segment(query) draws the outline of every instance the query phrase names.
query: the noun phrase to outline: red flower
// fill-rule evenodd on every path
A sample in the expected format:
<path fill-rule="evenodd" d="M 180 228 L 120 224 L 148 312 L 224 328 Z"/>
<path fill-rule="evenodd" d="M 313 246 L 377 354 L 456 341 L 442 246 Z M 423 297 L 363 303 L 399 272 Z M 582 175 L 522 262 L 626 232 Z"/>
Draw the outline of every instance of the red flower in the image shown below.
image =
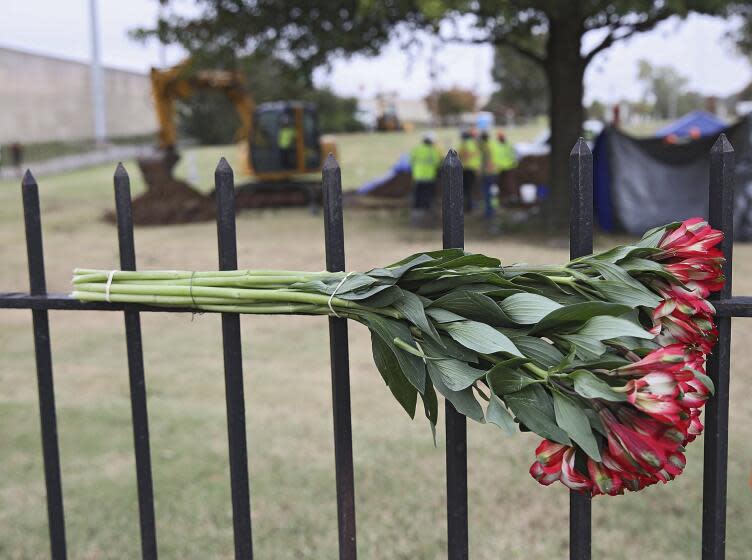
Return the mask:
<path fill-rule="evenodd" d="M 603 463 L 599 463 L 588 457 L 587 466 L 588 472 L 592 485 L 592 491 L 593 495 L 604 494 L 613 495 L 623 494 L 624 483 L 618 472 L 607 468 Z"/>
<path fill-rule="evenodd" d="M 680 392 L 677 382 L 672 373 L 654 372 L 637 379 L 631 380 L 625 385 L 628 401 L 638 409 L 652 417 L 666 424 L 674 424 L 679 421 L 679 417 L 684 411 L 677 400 Z"/>
<path fill-rule="evenodd" d="M 624 375 L 645 374 L 657 371 L 670 372 L 676 372 L 682 369 L 690 356 L 691 352 L 684 344 L 672 344 L 653 351 L 639 361 L 621 367 L 615 370 L 618 374 Z"/>
<path fill-rule="evenodd" d="M 686 220 L 678 227 L 671 231 L 667 231 L 663 238 L 657 246 L 664 250 L 663 258 L 676 257 L 684 258 L 698 256 L 707 256 L 712 248 L 724 238 L 721 231 L 712 229 L 704 219 L 696 217 Z M 718 256 L 714 252 L 712 256 Z"/>
<path fill-rule="evenodd" d="M 576 450 L 572 447 L 568 447 L 564 454 L 562 464 L 560 481 L 572 490 L 579 491 L 589 490 L 592 486 L 592 482 L 588 477 L 576 470 L 575 465 Z"/>

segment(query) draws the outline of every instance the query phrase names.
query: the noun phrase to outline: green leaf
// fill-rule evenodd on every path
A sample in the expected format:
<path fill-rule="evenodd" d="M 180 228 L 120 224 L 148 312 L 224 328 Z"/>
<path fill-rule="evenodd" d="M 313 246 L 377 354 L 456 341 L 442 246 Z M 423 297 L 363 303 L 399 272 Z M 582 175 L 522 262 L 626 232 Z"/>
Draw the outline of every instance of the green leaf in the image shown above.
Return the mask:
<path fill-rule="evenodd" d="M 569 376 L 574 382 L 574 387 L 576 392 L 583 397 L 593 399 L 598 398 L 615 402 L 623 402 L 627 400 L 626 394 L 614 391 L 609 384 L 599 378 L 591 372 L 586 370 L 578 370 L 571 373 Z"/>
<path fill-rule="evenodd" d="M 436 307 L 429 307 L 425 309 L 426 314 L 437 323 L 448 323 L 452 322 L 465 320 L 466 318 L 455 313 L 447 310 Z"/>
<path fill-rule="evenodd" d="M 570 348 L 574 348 L 576 356 L 584 360 L 596 360 L 607 351 L 607 347 L 603 343 L 596 339 L 586 335 L 574 334 L 564 335 L 554 337 L 558 340 L 563 340 L 570 344 Z"/>
<path fill-rule="evenodd" d="M 425 364 L 421 358 L 398 348 L 394 346 L 393 339 L 398 338 L 410 345 L 415 347 L 415 341 L 406 325 L 401 322 L 381 316 L 370 314 L 363 319 L 371 331 L 375 332 L 394 354 L 404 375 L 419 392 L 423 393 L 426 379 Z"/>
<path fill-rule="evenodd" d="M 562 429 L 566 431 L 570 438 L 582 448 L 585 453 L 596 461 L 601 461 L 601 457 L 597 442 L 594 436 L 588 418 L 582 409 L 569 397 L 558 392 L 553 392 L 553 399 L 556 422 Z"/>
<path fill-rule="evenodd" d="M 618 246 L 602 253 L 586 257 L 588 259 L 597 259 L 606 262 L 617 263 L 625 258 L 634 257 L 646 257 L 660 252 L 660 250 L 645 246 L 641 246 L 637 245 L 632 245 Z"/>
<path fill-rule="evenodd" d="M 456 289 L 432 302 L 429 309 L 440 308 L 453 312 L 469 319 L 485 323 L 489 325 L 509 326 L 514 324 L 494 300 L 483 294 L 473 291 L 473 286 Z"/>
<path fill-rule="evenodd" d="M 555 310 L 559 309 L 563 306 L 550 299 L 536 294 L 524 293 L 519 293 L 508 297 L 499 304 L 502 309 L 511 320 L 518 324 L 527 325 L 536 323 Z"/>
<path fill-rule="evenodd" d="M 634 308 L 640 306 L 654 308 L 661 302 L 659 297 L 651 293 L 646 293 L 631 286 L 626 285 L 619 281 L 603 280 L 591 282 L 591 285 L 601 293 L 605 299 L 616 304 L 622 304 Z"/>
<path fill-rule="evenodd" d="M 529 334 L 539 334 L 554 330 L 560 333 L 564 330 L 576 328 L 593 317 L 600 315 L 618 316 L 628 312 L 631 308 L 626 305 L 595 301 L 578 303 L 559 308 L 551 312 L 541 319 L 530 329 Z"/>
<path fill-rule="evenodd" d="M 423 402 L 425 415 L 429 422 L 431 428 L 434 444 L 436 446 L 436 426 L 438 419 L 438 402 L 435 390 L 429 376 L 427 374 L 425 391 L 421 396 Z"/>
<path fill-rule="evenodd" d="M 443 381 L 441 372 L 435 367 L 436 361 L 428 361 L 428 372 L 430 379 L 437 391 L 450 401 L 458 412 L 480 423 L 485 423 L 485 418 L 482 408 L 474 396 L 472 388 L 467 388 L 461 391 L 453 391 L 446 386 Z"/>
<path fill-rule="evenodd" d="M 503 430 L 509 435 L 514 435 L 517 431 L 517 426 L 514 421 L 512 416 L 503 403 L 496 395 L 491 394 L 487 408 L 485 417 L 487 422 L 494 424 Z"/>
<path fill-rule="evenodd" d="M 378 335 L 371 333 L 372 350 L 375 364 L 385 382 L 396 399 L 409 415 L 414 419 L 417 397 L 417 391 L 410 382 L 406 379 L 394 354 L 390 348 L 384 343 Z"/>
<path fill-rule="evenodd" d="M 434 252 L 414 254 L 383 269 L 377 269 L 381 271 L 387 270 L 393 278 L 400 278 L 406 272 L 420 265 L 428 263 L 433 263 L 438 256 L 439 259 L 443 255 L 447 254 L 447 251 L 443 250 Z M 463 253 L 463 251 L 451 249 L 452 254 Z"/>
<path fill-rule="evenodd" d="M 492 354 L 498 352 L 505 352 L 522 357 L 522 354 L 508 337 L 487 324 L 473 321 L 462 321 L 451 323 L 443 324 L 442 327 L 455 341 L 468 348 L 476 351 L 482 354 Z"/>
<path fill-rule="evenodd" d="M 551 396 L 538 384 L 532 384 L 517 392 L 505 396 L 504 400 L 517 419 L 530 430 L 547 439 L 566 445 L 572 445 L 566 432 L 557 425 L 555 418 Z"/>
<path fill-rule="evenodd" d="M 555 346 L 537 337 L 525 336 L 514 337 L 513 342 L 522 353 L 529 358 L 545 369 L 556 366 L 561 361 L 564 356 Z"/>
<path fill-rule="evenodd" d="M 662 299 L 644 285 L 632 277 L 622 266 L 612 263 L 600 261 L 593 259 L 588 263 L 607 281 L 618 282 L 626 286 L 633 288 L 636 292 L 640 292 L 645 300 L 655 301 L 653 307 L 657 306 Z M 595 281 L 593 285 L 598 284 Z"/>
<path fill-rule="evenodd" d="M 470 386 L 478 379 L 485 375 L 487 371 L 474 368 L 464 362 L 449 358 L 451 359 L 435 359 L 430 362 L 436 371 L 440 374 L 443 381 L 446 386 L 453 391 L 460 391 Z"/>
<path fill-rule="evenodd" d="M 527 386 L 538 382 L 538 380 L 502 362 L 491 368 L 486 374 L 486 379 L 493 393 L 499 396 L 504 396 L 521 390 Z"/>
<path fill-rule="evenodd" d="M 590 337 L 596 340 L 605 340 L 622 337 L 633 337 L 643 339 L 653 339 L 655 336 L 638 325 L 633 322 L 621 317 L 603 316 L 596 316 L 589 320 L 582 328 L 577 331 L 577 334 Z"/>
<path fill-rule="evenodd" d="M 427 319 L 423 305 L 419 297 L 412 293 L 407 291 L 403 291 L 403 297 L 393 303 L 393 307 L 403 315 L 406 319 L 412 323 L 422 331 L 440 344 L 441 342 L 439 335 L 432 323 Z"/>

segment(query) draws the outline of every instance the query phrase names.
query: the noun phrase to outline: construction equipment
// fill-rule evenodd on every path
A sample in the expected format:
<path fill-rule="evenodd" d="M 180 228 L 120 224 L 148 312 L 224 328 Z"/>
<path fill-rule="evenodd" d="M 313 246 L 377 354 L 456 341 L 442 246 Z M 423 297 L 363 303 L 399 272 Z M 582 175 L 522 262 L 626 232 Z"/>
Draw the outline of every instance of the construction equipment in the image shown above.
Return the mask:
<path fill-rule="evenodd" d="M 398 115 L 396 104 L 396 94 L 385 94 L 384 93 L 376 95 L 378 114 L 376 122 L 376 128 L 378 131 L 397 132 L 404 130 L 403 125 Z"/>
<path fill-rule="evenodd" d="M 239 171 L 251 176 L 254 180 L 238 187 L 236 207 L 295 206 L 317 203 L 320 196 L 320 183 L 304 176 L 320 171 L 323 159 L 329 152 L 336 153 L 336 146 L 332 140 L 320 135 L 316 108 L 313 104 L 293 101 L 265 103 L 257 106 L 247 91 L 243 74 L 226 70 L 190 70 L 190 60 L 173 67 L 165 70 L 151 69 L 152 94 L 159 125 L 158 137 L 159 152 L 138 162 L 149 190 L 141 196 L 145 201 L 134 200 L 134 220 L 141 223 L 177 223 L 206 219 L 212 215 L 213 202 L 185 183 L 173 177 L 173 170 L 180 157 L 177 151 L 177 131 L 174 114 L 176 100 L 189 98 L 198 90 L 216 90 L 225 94 L 235 107 L 240 123 L 235 139 L 242 144 L 243 166 Z M 168 205 L 172 202 L 179 207 L 159 209 L 153 204 Z M 202 197 L 208 199 L 201 205 Z"/>

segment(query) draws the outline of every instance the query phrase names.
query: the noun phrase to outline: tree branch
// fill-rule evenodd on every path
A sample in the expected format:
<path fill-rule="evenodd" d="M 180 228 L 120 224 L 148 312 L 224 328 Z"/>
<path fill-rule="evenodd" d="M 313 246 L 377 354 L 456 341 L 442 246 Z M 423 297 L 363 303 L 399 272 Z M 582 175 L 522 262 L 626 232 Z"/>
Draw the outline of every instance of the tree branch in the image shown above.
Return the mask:
<path fill-rule="evenodd" d="M 658 24 L 673 15 L 669 10 L 663 10 L 641 22 L 633 24 L 620 25 L 616 23 L 610 25 L 610 30 L 606 37 L 583 58 L 586 65 L 590 63 L 597 54 L 610 47 L 617 42 L 628 38 L 636 34 L 650 30 Z M 626 32 L 617 36 L 616 32 L 626 29 Z"/>
<path fill-rule="evenodd" d="M 486 38 L 476 38 L 472 39 L 456 36 L 448 37 L 440 35 L 439 37 L 442 41 L 455 43 L 477 45 L 490 43 L 495 46 L 502 46 L 510 48 L 533 62 L 542 66 L 545 66 L 545 58 L 531 49 L 526 48 L 512 41 L 507 37 L 501 36 L 493 36 Z"/>

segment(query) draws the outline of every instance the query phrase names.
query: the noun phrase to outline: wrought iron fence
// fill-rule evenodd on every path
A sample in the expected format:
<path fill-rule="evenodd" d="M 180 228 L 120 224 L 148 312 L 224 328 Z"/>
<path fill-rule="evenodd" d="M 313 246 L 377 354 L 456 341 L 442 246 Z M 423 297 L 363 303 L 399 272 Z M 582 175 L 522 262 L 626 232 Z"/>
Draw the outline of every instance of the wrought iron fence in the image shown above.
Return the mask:
<path fill-rule="evenodd" d="M 21 181 L 30 286 L 29 293 L 0 292 L 0 308 L 28 309 L 32 311 L 51 558 L 61 560 L 67 557 L 64 514 L 48 314 L 49 310 L 83 310 L 116 311 L 124 313 L 137 479 L 142 557 L 148 560 L 157 559 L 157 534 L 155 521 L 148 418 L 140 320 L 140 312 L 192 312 L 188 309 L 166 309 L 141 305 L 76 301 L 67 295 L 48 293 L 46 287 L 38 185 L 29 171 Z M 709 194 L 709 224 L 725 232 L 722 249 L 726 257 L 726 285 L 713 301 L 718 313 L 718 344 L 706 366 L 717 390 L 707 404 L 704 442 L 702 560 L 722 560 L 725 556 L 726 489 L 728 434 L 728 413 L 731 317 L 752 316 L 752 297 L 731 297 L 734 153 L 724 134 L 720 136 L 711 151 Z M 240 322 L 238 313 L 222 313 L 222 326 L 234 545 L 236 559 L 252 559 L 251 507 L 248 471 Z M 357 554 L 347 324 L 345 319 L 329 318 L 339 556 L 343 560 L 354 560 Z M 465 417 L 445 402 L 448 559 L 468 559 L 467 431 Z M 572 258 L 593 252 L 593 154 L 581 138 L 570 154 L 570 253 Z M 331 155 L 323 167 L 322 180 L 327 271 L 345 270 L 341 172 L 337 163 Z M 456 153 L 450 150 L 441 167 L 440 180 L 442 194 L 443 246 L 447 249 L 464 247 L 462 168 Z M 237 264 L 233 170 L 223 158 L 215 171 L 219 269 L 236 270 Z M 135 271 L 136 265 L 129 177 L 120 164 L 114 177 L 120 268 Z M 589 497 L 572 491 L 570 499 L 570 559 L 585 560 L 591 557 L 591 513 Z"/>

